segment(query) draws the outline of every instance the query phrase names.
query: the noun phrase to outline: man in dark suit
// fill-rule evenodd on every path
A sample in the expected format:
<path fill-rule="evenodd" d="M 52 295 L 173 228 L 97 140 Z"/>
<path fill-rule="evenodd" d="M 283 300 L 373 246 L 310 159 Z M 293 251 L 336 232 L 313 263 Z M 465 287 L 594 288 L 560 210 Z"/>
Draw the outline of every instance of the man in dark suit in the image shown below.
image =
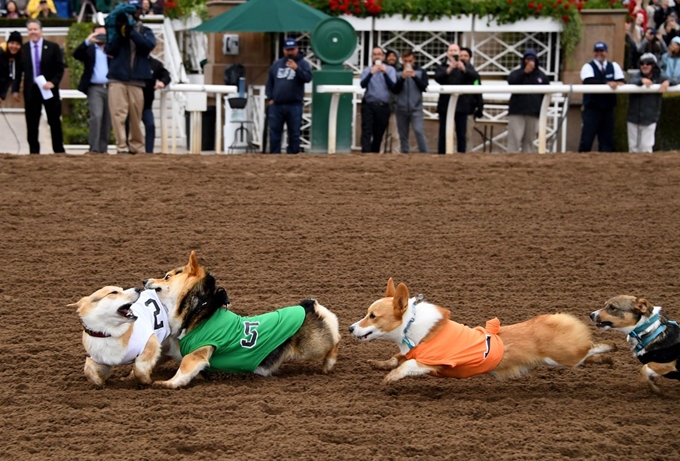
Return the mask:
<path fill-rule="evenodd" d="M 22 46 L 23 64 L 18 71 L 18 75 L 14 83 L 14 92 L 18 94 L 22 72 L 24 76 L 24 89 L 25 115 L 27 126 L 27 138 L 31 154 L 40 154 L 39 133 L 39 126 L 42 105 L 44 106 L 51 132 L 53 152 L 58 153 L 65 153 L 61 122 L 61 102 L 58 87 L 63 76 L 65 64 L 62 51 L 58 44 L 44 39 L 40 21 L 33 19 L 27 21 L 29 41 Z M 41 89 L 51 91 L 52 97 L 46 100 L 36 82 L 37 77 L 44 77 L 45 82 Z"/>
<path fill-rule="evenodd" d="M 109 60 L 104 51 L 104 47 L 106 40 L 106 30 L 104 26 L 94 25 L 92 34 L 72 52 L 74 58 L 84 63 L 84 70 L 77 89 L 87 95 L 89 112 L 89 139 L 90 153 L 108 153 L 108 142 L 111 129 L 111 120 L 108 101 L 108 80 Z"/>

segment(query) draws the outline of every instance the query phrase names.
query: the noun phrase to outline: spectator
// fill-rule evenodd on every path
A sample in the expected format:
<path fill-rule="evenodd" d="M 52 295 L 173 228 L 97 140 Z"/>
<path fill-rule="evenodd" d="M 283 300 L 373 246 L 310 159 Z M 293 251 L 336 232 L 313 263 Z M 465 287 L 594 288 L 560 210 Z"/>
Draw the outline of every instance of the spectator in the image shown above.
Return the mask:
<path fill-rule="evenodd" d="M 509 121 L 507 131 L 508 135 L 507 152 L 513 152 L 529 152 L 535 152 L 534 141 L 536 137 L 541 106 L 544 98 L 544 94 L 512 94 L 509 103 L 508 117 Z M 548 78 L 538 65 L 536 51 L 528 48 L 524 53 L 519 69 L 514 70 L 508 77 L 508 84 L 513 85 L 545 85 L 549 84 Z"/>
<path fill-rule="evenodd" d="M 680 81 L 680 37 L 676 37 L 671 40 L 668 51 L 662 56 L 661 63 L 661 70 L 672 80 Z"/>
<path fill-rule="evenodd" d="M 151 2 L 153 14 L 162 15 L 164 14 L 164 0 L 151 0 Z"/>
<path fill-rule="evenodd" d="M 629 152 L 652 152 L 655 141 L 655 129 L 661 111 L 662 97 L 661 93 L 630 94 L 627 122 Z M 640 73 L 633 75 L 630 82 L 632 84 L 649 87 L 653 84 L 660 84 L 660 92 L 665 92 L 669 85 L 676 85 L 677 81 L 670 81 L 667 75 L 663 74 L 658 66 L 656 57 L 651 52 L 640 57 Z"/>
<path fill-rule="evenodd" d="M 286 150 L 287 154 L 296 154 L 300 152 L 300 141 L 305 85 L 312 80 L 311 67 L 300 52 L 297 42 L 294 38 L 285 38 L 283 52 L 284 56 L 273 63 L 269 70 L 265 90 L 266 97 L 269 101 L 268 114 L 270 133 L 270 153 L 281 153 L 281 147 L 283 128 L 285 123 L 288 134 L 288 142 Z"/>
<path fill-rule="evenodd" d="M 142 0 L 142 14 L 143 16 L 152 15 L 153 13 L 150 1 L 148 0 Z"/>
<path fill-rule="evenodd" d="M 53 0 L 56 10 L 56 15 L 61 18 L 67 19 L 72 18 L 76 16 L 74 9 L 73 0 Z"/>
<path fill-rule="evenodd" d="M 660 28 L 666 20 L 669 15 L 673 12 L 676 12 L 675 7 L 669 6 L 669 0 L 661 0 L 655 11 L 653 19 L 654 19 L 655 27 Z"/>
<path fill-rule="evenodd" d="M 402 153 L 409 153 L 409 125 L 412 125 L 420 153 L 428 153 L 428 146 L 424 131 L 423 99 L 422 94 L 428 86 L 428 77 L 426 71 L 416 64 L 415 56 L 411 50 L 403 50 L 402 55 L 402 70 L 398 73 L 394 91 L 397 96 L 396 101 L 396 117 Z"/>
<path fill-rule="evenodd" d="M 584 94 L 582 109 L 582 132 L 578 152 L 591 152 L 593 141 L 597 135 L 600 152 L 614 152 L 614 108 L 616 104 L 616 94 Z M 625 83 L 625 77 L 618 63 L 607 61 L 608 47 L 604 42 L 596 42 L 594 46 L 594 59 L 590 62 L 583 65 L 580 74 L 581 79 L 584 84 L 607 84 L 614 90 Z"/>
<path fill-rule="evenodd" d="M 25 116 L 27 128 L 27 138 L 31 154 L 40 154 L 39 131 L 39 125 L 42 107 L 44 106 L 51 132 L 53 153 L 65 153 L 61 122 L 61 103 L 59 91 L 59 85 L 63 76 L 65 65 L 62 51 L 58 44 L 44 39 L 40 20 L 30 19 L 27 23 L 29 42 L 22 46 L 22 66 L 18 66 L 16 79 L 13 84 L 13 91 L 17 100 L 22 73 L 24 77 L 24 86 Z M 46 99 L 40 90 L 46 90 L 52 94 Z M 36 82 L 45 78 L 45 82 L 40 88 Z"/>
<path fill-rule="evenodd" d="M 121 154 L 134 154 L 144 152 L 145 147 L 141 127 L 141 119 L 144 106 L 144 88 L 148 79 L 152 78 L 152 73 L 149 56 L 156 45 L 156 40 L 152 31 L 140 22 L 141 10 L 141 0 L 130 0 L 128 4 L 119 4 L 107 19 L 107 28 L 109 39 L 104 49 L 111 58 L 108 75 L 109 83 L 109 104 L 114 134 L 117 146 L 117 152 Z M 129 138 L 126 134 L 125 124 L 129 116 Z"/>
<path fill-rule="evenodd" d="M 142 116 L 142 120 L 145 128 L 146 148 L 146 153 L 153 153 L 154 149 L 155 133 L 155 122 L 152 107 L 155 96 L 155 90 L 159 90 L 165 88 L 171 81 L 171 77 L 168 71 L 164 66 L 162 62 L 154 58 L 150 58 L 153 75 L 152 79 L 146 81 L 146 85 L 144 91 L 144 110 Z"/>
<path fill-rule="evenodd" d="M 632 22 L 627 23 L 626 42 L 629 47 L 629 66 L 627 67 L 637 69 L 637 62 L 639 57 L 638 48 L 644 36 L 643 19 L 642 14 L 638 13 Z"/>
<path fill-rule="evenodd" d="M 661 25 L 654 22 L 654 15 L 656 11 L 659 6 L 659 0 L 649 0 L 649 3 L 644 7 L 647 14 L 647 24 L 642 28 L 649 27 L 658 27 Z"/>
<path fill-rule="evenodd" d="M 22 38 L 20 32 L 14 31 L 9 36 L 6 42 L 0 45 L 0 106 L 6 98 L 8 90 L 12 85 L 22 64 L 21 60 L 22 56 L 21 50 L 22 44 Z"/>
<path fill-rule="evenodd" d="M 55 13 L 57 12 L 52 11 L 52 7 L 49 5 L 48 0 L 40 0 L 40 9 L 38 14 L 36 17 L 40 19 L 51 18 L 55 18 L 59 16 Z"/>
<path fill-rule="evenodd" d="M 667 47 L 659 30 L 651 28 L 647 28 L 645 35 L 638 46 L 637 50 L 640 55 L 647 53 L 653 53 L 658 61 L 667 50 Z"/>
<path fill-rule="evenodd" d="M 669 16 L 663 26 L 662 30 L 664 42 L 668 46 L 673 38 L 680 35 L 680 27 L 677 22 L 677 14 L 673 13 L 669 15 Z"/>
<path fill-rule="evenodd" d="M 107 153 L 109 137 L 111 129 L 111 118 L 108 101 L 108 87 L 109 81 L 107 77 L 109 70 L 109 59 L 104 50 L 106 39 L 106 30 L 104 26 L 95 25 L 91 34 L 76 49 L 73 53 L 74 58 L 84 63 L 84 69 L 77 89 L 87 95 L 89 111 L 89 132 L 88 137 L 90 153 Z"/>
<path fill-rule="evenodd" d="M 6 7 L 6 11 L 3 17 L 14 19 L 20 18 L 24 16 L 23 12 L 19 10 L 16 2 L 12 0 L 11 0 L 7 2 Z"/>
<path fill-rule="evenodd" d="M 390 96 L 390 116 L 383 143 L 381 150 L 381 152 L 390 152 L 394 154 L 398 154 L 401 153 L 400 147 L 399 134 L 396 116 L 396 96 L 393 92 Z M 385 62 L 396 69 L 398 64 L 398 56 L 396 51 L 392 50 L 387 50 L 386 55 Z"/>
<path fill-rule="evenodd" d="M 390 115 L 390 97 L 396 83 L 396 72 L 393 67 L 385 63 L 385 52 L 379 47 L 374 47 L 372 51 L 372 67 L 367 67 L 362 71 L 360 85 L 366 90 L 361 104 L 361 130 L 361 145 L 363 153 L 380 153 L 380 144 L 388 124 Z"/>
<path fill-rule="evenodd" d="M 453 43 L 448 46 L 446 59 L 435 71 L 435 80 L 442 85 L 472 85 L 479 80 L 479 75 L 471 64 L 460 61 L 460 49 L 457 44 Z M 455 129 L 457 141 L 457 152 L 462 153 L 466 152 L 467 117 L 474 110 L 469 106 L 473 106 L 475 100 L 460 98 L 454 115 Z M 438 101 L 437 110 L 439 117 L 439 129 L 438 154 L 446 154 L 446 121 L 450 94 L 441 94 Z"/>
<path fill-rule="evenodd" d="M 633 0 L 629 2 L 628 7 L 629 13 L 629 17 L 635 18 L 639 15 L 642 15 L 643 19 L 641 26 L 642 26 L 643 30 L 648 27 L 653 27 L 650 25 L 648 25 L 648 15 L 646 9 L 643 4 L 643 0 Z"/>
<path fill-rule="evenodd" d="M 56 8 L 53 0 L 29 0 L 26 10 L 28 14 L 31 18 L 37 18 L 40 16 L 41 18 L 52 17 L 56 17 Z M 50 16 L 48 12 L 43 12 L 44 9 L 46 9 L 54 15 Z M 45 7 L 43 4 L 45 1 L 47 4 Z"/>
<path fill-rule="evenodd" d="M 466 131 L 466 151 L 470 150 L 470 144 L 472 137 L 472 133 L 477 119 L 483 118 L 484 114 L 483 115 L 484 102 L 482 94 L 477 94 L 473 95 L 463 95 L 458 98 L 466 98 L 472 100 L 471 107 L 471 112 L 468 116 Z M 460 47 L 460 60 L 466 63 L 471 63 L 471 61 L 473 54 L 471 49 L 467 47 Z M 481 77 L 472 84 L 475 85 L 481 85 Z"/>

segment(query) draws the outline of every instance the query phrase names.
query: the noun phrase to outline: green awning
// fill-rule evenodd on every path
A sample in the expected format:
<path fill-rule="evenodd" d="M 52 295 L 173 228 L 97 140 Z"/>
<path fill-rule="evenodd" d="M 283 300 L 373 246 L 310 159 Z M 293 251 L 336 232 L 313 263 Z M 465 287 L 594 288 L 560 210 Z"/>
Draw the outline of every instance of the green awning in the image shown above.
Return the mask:
<path fill-rule="evenodd" d="M 330 16 L 297 0 L 249 0 L 244 3 L 201 24 L 192 30 L 202 32 L 303 32 L 312 31 L 318 23 Z"/>

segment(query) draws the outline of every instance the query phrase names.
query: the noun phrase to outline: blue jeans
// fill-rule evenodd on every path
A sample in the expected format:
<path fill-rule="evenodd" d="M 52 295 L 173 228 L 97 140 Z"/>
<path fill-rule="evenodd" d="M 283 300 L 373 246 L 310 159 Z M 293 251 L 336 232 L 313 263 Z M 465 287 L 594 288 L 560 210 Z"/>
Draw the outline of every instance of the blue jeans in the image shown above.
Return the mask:
<path fill-rule="evenodd" d="M 291 154 L 295 154 L 300 152 L 300 135 L 302 120 L 302 104 L 274 104 L 269 106 L 268 110 L 270 141 L 270 153 L 280 153 L 284 122 L 286 124 L 288 132 L 288 143 L 286 151 Z"/>
<path fill-rule="evenodd" d="M 145 143 L 146 153 L 153 153 L 154 149 L 155 131 L 155 122 L 153 112 L 151 109 L 144 109 L 142 115 L 142 122 L 145 128 Z"/>

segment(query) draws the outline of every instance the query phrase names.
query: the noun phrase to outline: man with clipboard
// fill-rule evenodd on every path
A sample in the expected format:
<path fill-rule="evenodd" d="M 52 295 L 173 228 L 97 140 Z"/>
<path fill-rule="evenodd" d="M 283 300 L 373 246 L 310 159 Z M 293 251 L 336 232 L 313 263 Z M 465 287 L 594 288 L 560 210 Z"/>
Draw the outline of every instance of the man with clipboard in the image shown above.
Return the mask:
<path fill-rule="evenodd" d="M 23 60 L 23 66 L 17 70 L 17 77 L 14 82 L 13 91 L 17 99 L 22 72 L 24 76 L 24 92 L 25 114 L 27 129 L 27 138 L 31 154 L 40 154 L 39 127 L 42 106 L 44 106 L 47 116 L 47 120 L 51 130 L 52 146 L 54 153 L 65 153 L 61 122 L 61 103 L 58 87 L 63 76 L 65 64 L 62 51 L 58 44 L 44 39 L 40 20 L 32 19 L 27 21 L 29 41 L 22 46 Z"/>

